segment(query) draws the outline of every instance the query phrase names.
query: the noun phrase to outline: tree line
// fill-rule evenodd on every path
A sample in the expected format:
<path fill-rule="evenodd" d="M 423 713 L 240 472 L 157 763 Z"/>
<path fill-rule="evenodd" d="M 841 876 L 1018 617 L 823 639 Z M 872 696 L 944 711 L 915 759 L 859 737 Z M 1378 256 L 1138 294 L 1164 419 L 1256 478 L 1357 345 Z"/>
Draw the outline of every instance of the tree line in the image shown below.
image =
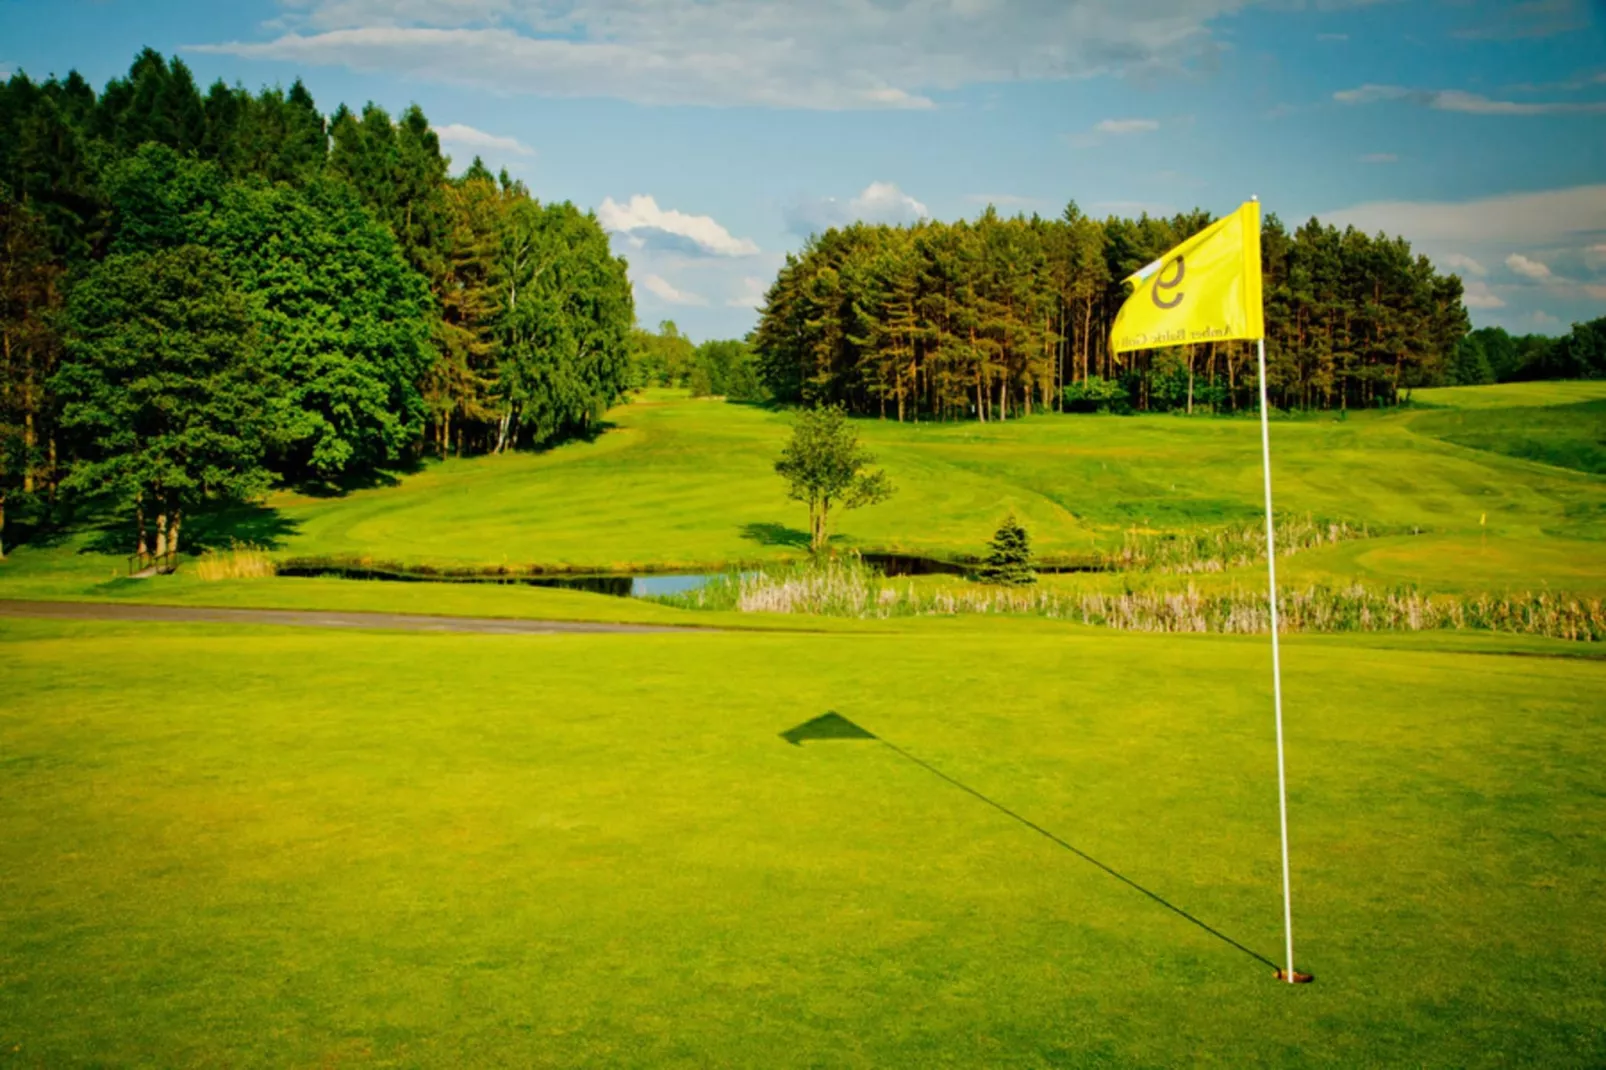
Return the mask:
<path fill-rule="evenodd" d="M 696 397 L 723 397 L 729 400 L 747 402 L 763 402 L 772 400 L 761 379 L 752 346 L 746 339 L 713 339 L 694 345 L 671 319 L 661 323 L 657 332 L 638 327 L 632 333 L 633 385 L 640 387 L 666 387 L 687 389 Z"/>
<path fill-rule="evenodd" d="M 1166 218 L 1091 218 L 1071 203 L 1059 219 L 1002 217 L 990 207 L 978 220 L 893 226 L 857 224 L 819 234 L 786 261 L 769 293 L 753 340 L 763 383 L 778 400 L 842 404 L 853 412 L 900 419 L 1003 419 L 1043 409 L 1111 407 L 1149 411 L 1253 408 L 1257 385 L 1252 343 L 1213 343 L 1115 356 L 1109 351 L 1109 326 L 1129 291 L 1122 280 L 1213 221 L 1201 210 Z M 1313 220 L 1290 233 L 1273 214 L 1262 225 L 1269 388 L 1276 405 L 1303 408 L 1369 407 L 1394 403 L 1412 387 L 1438 383 L 1468 326 L 1459 277 L 1441 275 L 1402 239 L 1338 229 Z"/>
<path fill-rule="evenodd" d="M 505 172 L 494 176 L 478 161 L 456 178 L 424 113 L 414 105 L 396 118 L 374 104 L 324 117 L 302 84 L 251 92 L 219 81 L 202 94 L 185 64 L 148 50 L 98 94 L 76 72 L 40 83 L 19 72 L 0 85 L 0 526 L 8 494 L 36 513 L 64 490 L 112 496 L 156 548 L 176 550 L 180 515 L 205 500 L 253 494 L 273 481 L 337 483 L 429 449 L 440 454 L 498 451 L 584 432 L 632 385 L 634 306 L 625 266 L 594 217 L 568 203 L 542 204 Z"/>
<path fill-rule="evenodd" d="M 1483 385 L 1488 383 L 1556 379 L 1592 379 L 1606 377 L 1606 316 L 1588 322 L 1575 324 L 1568 334 L 1555 338 L 1537 334 L 1513 335 L 1498 325 L 1470 331 L 1458 344 L 1446 376 L 1449 385 Z"/>

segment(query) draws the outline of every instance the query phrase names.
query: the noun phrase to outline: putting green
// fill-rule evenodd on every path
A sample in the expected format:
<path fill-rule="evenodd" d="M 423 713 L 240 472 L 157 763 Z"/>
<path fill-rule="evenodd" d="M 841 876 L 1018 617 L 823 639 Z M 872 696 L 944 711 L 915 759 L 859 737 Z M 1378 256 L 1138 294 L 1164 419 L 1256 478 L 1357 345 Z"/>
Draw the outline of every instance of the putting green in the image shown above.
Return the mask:
<path fill-rule="evenodd" d="M 852 635 L 733 634 L 504 638 L 0 621 L 0 828 L 0 1049 L 14 1065 L 750 1066 L 1591 1065 L 1606 1060 L 1606 811 L 1604 663 L 1587 659 L 1438 652 L 1407 637 L 1294 639 L 1285 646 L 1298 961 L 1318 982 L 1292 991 L 1269 977 L 1282 943 L 1269 685 L 1264 641 L 1130 636 L 1027 621 L 964 619 L 862 626 Z M 1065 841 L 1069 851 L 873 739 L 785 742 L 778 734 L 832 710 Z"/>

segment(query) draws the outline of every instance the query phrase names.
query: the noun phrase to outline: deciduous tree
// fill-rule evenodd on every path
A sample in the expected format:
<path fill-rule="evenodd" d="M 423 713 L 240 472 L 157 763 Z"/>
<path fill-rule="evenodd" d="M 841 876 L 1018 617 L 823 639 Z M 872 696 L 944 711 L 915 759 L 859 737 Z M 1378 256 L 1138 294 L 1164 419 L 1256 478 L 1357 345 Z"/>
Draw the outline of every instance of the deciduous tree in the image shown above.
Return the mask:
<path fill-rule="evenodd" d="M 805 503 L 809 509 L 810 543 L 813 553 L 821 553 L 828 543 L 830 520 L 834 509 L 850 510 L 886 500 L 895 490 L 885 471 L 869 469 L 876 459 L 858 443 L 858 436 L 839 407 L 824 407 L 800 412 L 790 439 L 774 467 L 787 483 L 790 498 Z"/>
<path fill-rule="evenodd" d="M 266 488 L 269 478 L 264 463 L 264 417 L 273 389 L 256 358 L 256 334 L 246 299 L 234 289 L 219 257 L 205 248 L 189 245 L 150 254 L 114 255 L 101 264 L 73 291 L 69 311 L 69 357 L 52 383 L 62 402 L 62 424 L 81 434 L 85 449 L 73 465 L 65 484 L 84 492 L 108 494 L 135 520 L 137 551 L 178 552 L 184 514 L 205 501 L 246 499 Z"/>

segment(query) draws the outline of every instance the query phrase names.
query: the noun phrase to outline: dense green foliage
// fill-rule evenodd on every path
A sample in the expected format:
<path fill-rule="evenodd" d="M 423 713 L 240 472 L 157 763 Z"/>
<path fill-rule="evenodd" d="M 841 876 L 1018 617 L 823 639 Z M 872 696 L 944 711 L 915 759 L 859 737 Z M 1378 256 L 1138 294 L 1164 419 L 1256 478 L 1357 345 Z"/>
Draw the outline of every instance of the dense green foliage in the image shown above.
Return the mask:
<path fill-rule="evenodd" d="M 116 254 L 101 262 L 73 292 L 70 305 L 73 332 L 67 359 L 52 383 L 62 403 L 61 424 L 81 442 L 80 453 L 65 484 L 70 489 L 112 493 L 136 518 L 138 552 L 147 552 L 147 520 L 154 520 L 154 552 L 177 552 L 184 512 L 209 499 L 244 499 L 266 488 L 268 475 L 262 464 L 268 415 L 277 390 L 256 359 L 256 339 L 245 300 L 230 284 L 219 257 L 204 247 L 186 245 L 148 254 Z"/>
<path fill-rule="evenodd" d="M 693 367 L 687 384 L 694 396 L 717 396 L 736 401 L 759 402 L 768 400 L 768 393 L 760 380 L 754 350 L 746 340 L 709 340 L 698 346 L 694 354 Z"/>
<path fill-rule="evenodd" d="M 425 115 L 414 106 L 395 120 L 371 103 L 358 115 L 342 106 L 326 124 L 301 82 L 254 95 L 218 82 L 203 97 L 186 66 L 147 50 L 98 96 L 76 73 L 40 84 L 19 73 L 0 84 L 0 235 L 6 251 L 0 321 L 6 346 L 0 395 L 0 526 L 8 493 L 33 502 L 41 485 L 49 498 L 75 463 L 99 464 L 55 433 L 63 402 L 47 389 L 71 323 L 56 314 L 68 293 L 110 256 L 149 256 L 193 245 L 214 253 L 222 271 L 204 275 L 246 300 L 253 328 L 252 357 L 280 385 L 267 463 L 281 481 L 344 480 L 416 453 L 429 441 L 442 453 L 498 450 L 587 432 L 630 385 L 629 338 L 634 306 L 624 268 L 595 219 L 568 204 L 542 205 L 506 174 L 494 179 L 479 162 L 455 180 Z M 86 476 L 71 486 L 100 485 Z"/>
<path fill-rule="evenodd" d="M 632 383 L 638 387 L 683 388 L 689 386 L 696 363 L 697 347 L 683 334 L 671 319 L 661 322 L 656 332 L 640 327 L 633 330 L 631 337 Z"/>
<path fill-rule="evenodd" d="M 834 509 L 851 510 L 886 500 L 894 490 L 884 471 L 868 469 L 876 458 L 859 444 L 858 437 L 840 408 L 825 407 L 800 412 L 790 437 L 774 467 L 787 483 L 789 497 L 806 504 L 809 511 L 810 549 L 818 555 L 828 544 L 831 513 Z"/>
<path fill-rule="evenodd" d="M 1476 385 L 1500 382 L 1559 379 L 1606 378 L 1606 316 L 1586 323 L 1574 324 L 1569 334 L 1556 338 L 1533 334 L 1514 336 L 1500 327 L 1481 328 L 1470 332 L 1460 341 L 1452 358 L 1446 381 L 1454 385 Z"/>
<path fill-rule="evenodd" d="M 33 506 L 40 472 L 49 473 L 54 468 L 55 434 L 53 410 L 44 403 L 59 354 L 60 341 L 55 326 L 63 296 L 60 268 L 50 259 L 42 219 L 0 188 L 0 557 L 4 556 L 8 499 L 21 496 L 24 505 Z"/>
<path fill-rule="evenodd" d="M 979 576 L 984 582 L 1012 587 L 1034 584 L 1036 579 L 1028 532 L 1012 513 L 1001 524 L 990 542 Z"/>
<path fill-rule="evenodd" d="M 1206 344 L 1139 353 L 1123 363 L 1108 351 L 1108 330 L 1132 272 L 1212 221 L 1201 211 L 1168 218 L 1091 220 L 1072 204 L 1058 220 L 1002 218 L 990 209 L 977 220 L 895 227 L 855 225 L 813 236 L 799 256 L 790 256 L 770 290 L 755 341 L 765 385 L 781 400 L 841 403 L 852 411 L 908 419 L 1004 419 L 1030 411 L 1089 403 L 1148 411 L 1253 408 L 1254 347 L 1241 343 Z M 1274 215 L 1267 218 L 1263 233 L 1268 329 L 1268 377 L 1274 401 L 1283 407 L 1342 408 L 1391 404 L 1412 387 L 1437 382 L 1467 325 L 1458 278 L 1439 276 L 1425 257 L 1413 257 L 1407 242 L 1309 223 L 1290 235 Z"/>
<path fill-rule="evenodd" d="M 657 332 L 636 328 L 631 337 L 632 383 L 639 388 L 664 387 L 689 389 L 695 397 L 723 397 L 734 401 L 757 402 L 769 400 L 769 394 L 762 382 L 753 348 L 747 340 L 710 340 L 694 346 L 673 321 L 662 321 Z"/>

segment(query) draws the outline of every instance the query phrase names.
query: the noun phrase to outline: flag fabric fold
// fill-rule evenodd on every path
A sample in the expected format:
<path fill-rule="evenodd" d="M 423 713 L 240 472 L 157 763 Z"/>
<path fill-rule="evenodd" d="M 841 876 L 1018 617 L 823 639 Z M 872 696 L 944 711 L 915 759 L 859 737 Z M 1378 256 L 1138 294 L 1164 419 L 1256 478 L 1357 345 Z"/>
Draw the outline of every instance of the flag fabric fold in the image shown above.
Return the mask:
<path fill-rule="evenodd" d="M 1112 329 L 1112 351 L 1117 354 L 1143 349 L 1228 340 L 1257 340 L 1264 336 L 1259 203 L 1253 200 L 1186 240 L 1125 280 L 1136 288 L 1120 309 Z"/>

